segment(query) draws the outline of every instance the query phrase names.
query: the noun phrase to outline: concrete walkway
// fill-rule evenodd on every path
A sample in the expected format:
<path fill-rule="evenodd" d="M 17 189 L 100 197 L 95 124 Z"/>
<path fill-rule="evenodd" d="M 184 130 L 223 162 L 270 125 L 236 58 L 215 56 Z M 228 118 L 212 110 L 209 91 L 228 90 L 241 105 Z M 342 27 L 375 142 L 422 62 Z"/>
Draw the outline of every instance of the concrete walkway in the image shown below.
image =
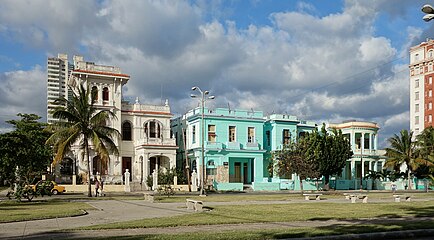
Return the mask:
<path fill-rule="evenodd" d="M 148 218 L 165 217 L 194 213 L 187 210 L 184 203 L 151 203 L 140 200 L 105 200 L 101 201 L 85 201 L 94 207 L 98 210 L 90 211 L 86 215 L 74 217 L 18 222 L 0 224 L 0 239 L 40 239 L 79 238 L 121 236 L 129 236 L 149 234 L 169 234 L 186 233 L 202 231 L 252 230 L 257 230 L 298 227 L 321 227 L 328 226 L 375 223 L 389 223 L 418 220 L 419 221 L 424 219 L 405 218 L 389 219 L 391 218 L 341 221 L 332 220 L 322 221 L 308 221 L 265 223 L 237 224 L 225 224 L 217 226 L 194 226 L 159 228 L 149 228 L 118 230 L 78 231 L 70 231 L 69 229 L 80 227 Z M 206 206 L 228 205 L 263 204 L 284 204 L 300 202 L 307 202 L 301 199 L 294 201 L 259 201 L 237 202 L 206 202 Z M 340 199 L 330 199 L 319 202 L 333 202 L 346 204 L 350 204 L 348 200 Z M 309 203 L 315 204 L 320 201 L 309 201 Z M 434 218 L 426 218 L 426 220 L 434 220 Z"/>

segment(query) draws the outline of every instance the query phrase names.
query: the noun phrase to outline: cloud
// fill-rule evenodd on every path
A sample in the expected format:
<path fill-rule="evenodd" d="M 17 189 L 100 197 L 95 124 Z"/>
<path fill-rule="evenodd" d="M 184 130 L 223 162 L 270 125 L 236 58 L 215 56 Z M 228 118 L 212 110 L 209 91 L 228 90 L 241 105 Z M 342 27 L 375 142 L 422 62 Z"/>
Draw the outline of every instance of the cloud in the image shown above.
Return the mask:
<path fill-rule="evenodd" d="M 124 91 L 124 97 L 128 99 L 139 97 L 142 103 L 160 103 L 162 99 L 169 98 L 173 112 L 182 113 L 188 108 L 198 104 L 189 97 L 191 86 L 197 86 L 210 91 L 217 98 L 209 106 L 253 109 L 262 110 L 266 113 L 281 112 L 297 115 L 308 120 L 337 122 L 346 119 L 375 120 L 385 124 L 384 136 L 388 136 L 398 126 L 405 127 L 404 120 L 393 124 L 385 118 L 397 118 L 408 110 L 408 90 L 406 66 L 398 65 L 393 60 L 406 52 L 406 47 L 396 49 L 390 39 L 376 32 L 376 20 L 380 14 L 387 14 L 392 18 L 397 18 L 408 11 L 409 1 L 397 0 L 402 6 L 394 2 L 369 0 L 363 1 L 347 0 L 340 11 L 324 16 L 315 16 L 316 6 L 300 1 L 295 11 L 275 12 L 269 15 L 269 22 L 239 28 L 235 19 L 231 21 L 222 21 L 232 10 L 220 1 L 104 1 L 76 1 L 37 1 L 25 2 L 3 1 L 0 10 L 0 32 L 25 43 L 30 43 L 55 54 L 59 52 L 77 53 L 84 51 L 85 59 L 101 64 L 120 66 L 131 78 Z M 17 107 L 40 103 L 39 113 L 45 108 L 45 101 L 40 100 L 30 103 L 22 101 L 12 104 L 12 95 L 4 95 L 0 100 Z M 418 28 L 408 27 L 408 44 L 423 35 Z M 34 74 L 39 70 L 41 84 L 39 97 L 45 92 L 45 73 L 36 68 L 22 74 Z M 16 79 L 19 73 L 2 74 L 3 81 L 10 83 L 12 76 Z M 19 95 L 28 98 L 34 93 L 26 92 Z"/>
<path fill-rule="evenodd" d="M 33 113 L 41 116 L 43 121 L 46 121 L 46 71 L 40 66 L 36 66 L 28 71 L 19 71 L 0 73 L 0 101 L 2 105 L 0 109 L 0 130 L 11 126 L 5 124 L 5 120 L 15 119 L 17 113 Z"/>

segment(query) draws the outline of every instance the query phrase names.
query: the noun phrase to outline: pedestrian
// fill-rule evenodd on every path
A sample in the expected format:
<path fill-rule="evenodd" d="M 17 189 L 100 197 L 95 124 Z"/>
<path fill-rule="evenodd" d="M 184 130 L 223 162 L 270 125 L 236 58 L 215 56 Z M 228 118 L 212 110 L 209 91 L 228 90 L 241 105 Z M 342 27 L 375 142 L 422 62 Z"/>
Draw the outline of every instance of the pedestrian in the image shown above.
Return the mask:
<path fill-rule="evenodd" d="M 391 188 L 393 193 L 395 193 L 397 188 L 396 184 L 394 183 L 392 183 Z"/>
<path fill-rule="evenodd" d="M 101 192 L 100 190 L 100 196 L 105 196 L 104 189 L 104 183 L 102 177 L 101 179 L 100 184 L 100 188 Z"/>
<path fill-rule="evenodd" d="M 99 191 L 100 183 L 96 177 L 95 180 L 95 197 L 99 197 L 98 196 Z"/>

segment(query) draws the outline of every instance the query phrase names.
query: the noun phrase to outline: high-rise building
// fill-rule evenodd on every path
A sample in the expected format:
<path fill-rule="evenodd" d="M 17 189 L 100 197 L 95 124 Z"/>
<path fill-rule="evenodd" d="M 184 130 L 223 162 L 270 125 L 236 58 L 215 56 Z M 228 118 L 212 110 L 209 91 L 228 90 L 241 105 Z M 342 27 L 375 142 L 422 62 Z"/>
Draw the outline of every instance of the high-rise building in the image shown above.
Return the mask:
<path fill-rule="evenodd" d="M 434 40 L 428 40 L 410 48 L 410 62 L 409 66 L 410 72 L 410 130 L 414 132 L 414 136 L 420 134 L 425 127 L 434 126 L 433 121 L 433 116 L 434 112 L 433 107 L 433 83 L 434 71 L 433 67 L 434 61 Z"/>
<path fill-rule="evenodd" d="M 67 83 L 69 74 L 73 67 L 73 65 L 68 62 L 68 58 L 66 54 L 58 54 L 58 57 L 52 57 L 48 58 L 47 63 L 47 77 L 48 75 L 47 82 L 47 122 L 50 123 L 55 120 L 50 112 L 55 108 L 54 101 L 60 97 L 67 97 Z"/>

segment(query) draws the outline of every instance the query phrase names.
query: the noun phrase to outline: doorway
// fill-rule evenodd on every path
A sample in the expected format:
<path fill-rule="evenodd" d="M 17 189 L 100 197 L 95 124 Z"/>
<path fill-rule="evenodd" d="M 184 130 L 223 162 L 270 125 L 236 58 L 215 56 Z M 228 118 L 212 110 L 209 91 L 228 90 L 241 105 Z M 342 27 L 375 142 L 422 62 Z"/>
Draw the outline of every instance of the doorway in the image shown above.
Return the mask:
<path fill-rule="evenodd" d="M 124 173 L 126 172 L 126 169 L 128 169 L 130 174 L 129 180 L 132 181 L 132 168 L 131 170 L 132 162 L 132 158 L 130 157 L 122 157 L 122 177 L 123 181 L 125 181 L 125 177 Z"/>

